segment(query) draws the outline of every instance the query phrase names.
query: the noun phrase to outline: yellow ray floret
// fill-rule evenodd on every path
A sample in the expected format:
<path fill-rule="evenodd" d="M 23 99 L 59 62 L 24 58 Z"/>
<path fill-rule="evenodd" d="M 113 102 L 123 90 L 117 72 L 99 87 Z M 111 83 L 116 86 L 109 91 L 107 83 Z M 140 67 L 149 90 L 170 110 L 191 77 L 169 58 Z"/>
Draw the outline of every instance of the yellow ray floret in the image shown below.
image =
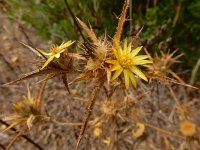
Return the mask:
<path fill-rule="evenodd" d="M 138 67 L 138 65 L 143 65 L 147 64 L 152 63 L 151 61 L 147 59 L 150 56 L 146 55 L 137 55 L 142 48 L 142 46 L 140 46 L 132 50 L 132 43 L 127 44 L 127 39 L 125 39 L 123 49 L 122 48 L 117 40 L 115 38 L 115 43 L 116 47 L 112 49 L 116 59 L 112 60 L 107 60 L 106 62 L 111 64 L 111 66 L 110 71 L 114 71 L 114 73 L 111 80 L 114 80 L 120 76 L 123 71 L 125 81 L 125 85 L 127 90 L 129 89 L 129 83 L 130 79 L 135 88 L 137 84 L 135 76 L 136 75 L 146 81 L 148 81 L 146 76 L 145 75 Z"/>
<path fill-rule="evenodd" d="M 52 52 L 48 53 L 44 52 L 43 50 L 37 49 L 39 52 L 45 56 L 48 56 L 48 58 L 46 62 L 44 64 L 41 69 L 43 69 L 55 58 L 59 58 L 61 53 L 63 53 L 66 49 L 68 47 L 74 43 L 76 41 L 71 41 L 71 40 L 69 41 L 64 43 L 64 41 L 60 46 L 54 45 L 52 46 L 50 50 Z"/>

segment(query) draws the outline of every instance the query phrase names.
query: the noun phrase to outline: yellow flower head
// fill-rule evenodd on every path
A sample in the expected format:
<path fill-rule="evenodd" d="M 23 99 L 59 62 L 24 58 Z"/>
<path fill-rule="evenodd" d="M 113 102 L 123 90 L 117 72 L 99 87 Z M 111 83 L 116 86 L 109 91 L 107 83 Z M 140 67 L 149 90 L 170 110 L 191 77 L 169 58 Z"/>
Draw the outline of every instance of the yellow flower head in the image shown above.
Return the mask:
<path fill-rule="evenodd" d="M 127 39 L 125 39 L 123 49 L 122 48 L 119 44 L 119 42 L 115 39 L 114 38 L 116 47 L 112 49 L 116 58 L 115 60 L 108 60 L 105 62 L 112 64 L 112 66 L 110 69 L 111 71 L 115 71 L 114 75 L 113 75 L 111 80 L 115 80 L 118 76 L 119 77 L 122 72 L 123 72 L 125 80 L 125 84 L 127 91 L 129 88 L 129 78 L 131 81 L 135 88 L 137 84 L 136 81 L 136 79 L 134 75 L 134 74 L 146 81 L 148 81 L 146 77 L 142 71 L 136 66 L 151 63 L 153 63 L 149 60 L 145 60 L 150 57 L 147 55 L 141 55 L 137 56 L 137 55 L 142 48 L 142 46 L 140 46 L 132 50 L 132 42 L 128 44 L 127 43 Z"/>
<path fill-rule="evenodd" d="M 44 52 L 43 50 L 37 49 L 39 52 L 45 56 L 48 56 L 48 59 L 47 60 L 42 67 L 43 70 L 54 58 L 59 58 L 61 53 L 63 53 L 66 49 L 68 47 L 74 43 L 76 41 L 71 42 L 73 41 L 69 41 L 67 42 L 64 43 L 64 41 L 60 46 L 54 45 L 50 48 L 50 51 L 52 52 L 48 53 Z"/>

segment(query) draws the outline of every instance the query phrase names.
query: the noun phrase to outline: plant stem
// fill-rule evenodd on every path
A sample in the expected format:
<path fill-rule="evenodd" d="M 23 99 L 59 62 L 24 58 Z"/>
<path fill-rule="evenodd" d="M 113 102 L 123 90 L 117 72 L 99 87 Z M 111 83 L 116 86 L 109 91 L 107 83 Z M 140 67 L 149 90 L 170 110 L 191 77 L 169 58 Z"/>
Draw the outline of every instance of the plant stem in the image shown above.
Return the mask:
<path fill-rule="evenodd" d="M 21 135 L 21 137 L 22 137 L 32 144 L 40 150 L 44 150 L 41 146 L 36 143 L 31 139 L 25 135 Z M 9 124 L 4 121 L 0 119 L 0 123 L 6 125 L 7 127 L 10 126 Z M 12 127 L 11 130 L 17 132 L 17 130 L 16 129 Z"/>
<path fill-rule="evenodd" d="M 52 119 L 51 118 L 51 122 L 55 123 L 56 124 L 64 126 L 66 125 L 75 126 L 79 126 L 84 124 L 80 122 L 75 123 L 71 122 L 62 122 Z"/>
<path fill-rule="evenodd" d="M 84 41 L 87 41 L 85 38 L 79 25 L 74 14 L 73 13 L 67 1 L 68 0 L 64 0 L 67 8 L 73 20 L 75 25 L 77 28 L 80 34 Z"/>
<path fill-rule="evenodd" d="M 86 110 L 85 115 L 84 121 L 83 122 L 83 126 L 82 124 L 81 128 L 77 142 L 76 146 L 76 150 L 77 150 L 83 136 L 85 132 L 85 130 L 86 128 L 91 115 L 92 111 L 96 98 L 98 92 L 100 88 L 100 83 L 97 83 L 97 84 L 94 88 L 92 92 L 92 94 L 90 98 L 89 103 Z"/>

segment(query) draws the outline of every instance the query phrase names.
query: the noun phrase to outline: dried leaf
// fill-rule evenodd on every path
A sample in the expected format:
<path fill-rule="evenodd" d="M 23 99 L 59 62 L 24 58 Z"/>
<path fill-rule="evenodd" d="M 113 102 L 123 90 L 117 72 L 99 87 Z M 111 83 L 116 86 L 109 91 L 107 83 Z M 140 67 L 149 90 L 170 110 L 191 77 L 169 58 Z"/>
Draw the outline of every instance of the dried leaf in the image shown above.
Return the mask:
<path fill-rule="evenodd" d="M 90 38 L 93 42 L 97 42 L 97 38 L 94 32 L 93 32 L 92 28 L 88 28 L 88 26 L 78 18 L 76 18 L 79 23 L 82 27 L 87 33 Z"/>
<path fill-rule="evenodd" d="M 20 42 L 21 44 L 28 48 L 33 52 L 40 57 L 42 57 L 46 59 L 48 59 L 41 53 L 39 53 L 41 52 L 36 49 L 22 42 Z"/>
<path fill-rule="evenodd" d="M 36 118 L 37 117 L 31 114 L 27 120 L 27 124 L 29 131 L 31 129 L 33 125 Z"/>
<path fill-rule="evenodd" d="M 196 87 L 188 84 L 182 83 L 180 83 L 180 82 L 176 80 L 162 75 L 153 73 L 154 72 L 148 72 L 148 74 L 149 78 L 156 79 L 163 81 L 169 82 L 180 85 L 188 87 L 195 89 L 199 90 L 197 89 L 200 89 Z"/>
<path fill-rule="evenodd" d="M 23 75 L 17 79 L 8 83 L 7 83 L 3 85 L 8 85 L 13 84 L 17 82 L 25 80 L 36 77 L 49 74 L 54 73 L 62 73 L 66 72 L 61 70 L 55 69 L 46 69 L 42 70 L 38 69 L 39 70 L 35 70 L 31 72 L 27 73 Z"/>
<path fill-rule="evenodd" d="M 136 138 L 137 138 L 141 137 L 144 133 L 145 129 L 145 125 L 141 123 L 137 122 L 135 127 L 132 131 L 132 135 Z"/>

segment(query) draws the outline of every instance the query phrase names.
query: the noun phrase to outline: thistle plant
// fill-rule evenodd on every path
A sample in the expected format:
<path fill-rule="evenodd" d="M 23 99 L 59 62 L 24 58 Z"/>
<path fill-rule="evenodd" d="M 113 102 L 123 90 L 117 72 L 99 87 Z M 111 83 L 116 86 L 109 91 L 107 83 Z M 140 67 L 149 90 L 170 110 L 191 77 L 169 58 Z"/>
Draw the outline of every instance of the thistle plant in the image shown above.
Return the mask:
<path fill-rule="evenodd" d="M 162 140 L 164 137 L 166 142 L 169 136 L 180 138 L 182 134 L 186 137 L 196 137 L 198 125 L 192 121 L 191 116 L 189 117 L 182 112 L 184 110 L 178 99 L 174 95 L 173 91 L 169 85 L 167 85 L 167 92 L 170 92 L 175 101 L 173 101 L 175 107 L 169 108 L 173 113 L 166 111 L 168 116 L 165 117 L 164 123 L 160 123 L 161 128 L 149 123 L 151 119 L 158 123 L 160 118 L 152 117 L 152 114 L 158 114 L 165 110 L 159 99 L 159 94 L 154 91 L 155 84 L 147 81 L 154 79 L 182 85 L 192 87 L 186 84 L 171 70 L 171 66 L 178 61 L 182 54 L 173 57 L 176 51 L 167 54 L 160 52 L 161 56 L 156 55 L 152 56 L 142 44 L 137 41 L 142 30 L 141 28 L 133 37 L 126 37 L 122 40 L 122 34 L 126 18 L 127 11 L 130 3 L 129 0 L 125 0 L 120 17 L 118 19 L 118 25 L 115 33 L 112 37 L 106 33 L 100 36 L 96 35 L 93 28 L 74 16 L 66 0 L 65 2 L 74 22 L 80 34 L 83 39 L 79 41 L 79 47 L 80 51 L 71 53 L 66 49 L 72 48 L 71 46 L 75 40 L 70 40 L 59 45 L 52 45 L 49 53 L 38 48 L 34 48 L 23 43 L 21 43 L 39 56 L 39 61 L 34 62 L 38 69 L 24 75 L 16 80 L 12 81 L 7 84 L 11 84 L 38 76 L 45 75 L 44 83 L 49 79 L 56 77 L 61 77 L 65 86 L 70 94 L 70 86 L 77 87 L 75 82 L 82 81 L 92 85 L 92 89 L 87 98 L 83 97 L 84 100 L 87 99 L 84 117 L 82 121 L 75 124 L 81 126 L 80 132 L 76 144 L 76 149 L 78 149 L 81 141 L 88 127 L 92 129 L 96 141 L 101 139 L 102 143 L 106 143 L 109 149 L 115 149 L 115 142 L 127 143 L 132 140 L 125 141 L 124 137 L 132 138 L 135 140 L 143 140 L 146 133 L 150 132 L 154 136 L 162 135 Z M 52 123 L 69 125 L 69 124 L 59 122 L 55 119 L 42 111 L 44 108 L 41 101 L 41 96 L 46 85 L 43 84 L 38 97 L 36 98 L 31 95 L 29 91 L 27 97 L 13 104 L 14 115 L 7 117 L 7 121 L 14 121 L 6 130 L 18 125 L 22 125 L 27 131 L 44 120 Z M 179 132 L 174 132 L 174 126 L 170 131 L 166 129 L 162 129 L 162 127 L 169 124 L 174 121 L 179 123 L 175 125 Z M 175 79 L 166 76 L 170 73 Z M 130 81 L 134 87 L 134 89 L 130 88 Z M 158 99 L 160 105 L 154 103 Z M 70 98 L 75 100 L 73 93 Z M 145 54 L 138 54 L 144 50 Z M 140 78 L 146 82 L 139 82 Z M 70 82 L 68 83 L 68 76 L 70 76 Z M 81 32 L 86 32 L 86 36 Z M 180 109 L 182 113 L 177 113 Z M 170 117 L 175 119 L 170 119 Z"/>
<path fill-rule="evenodd" d="M 23 43 L 22 44 L 29 49 L 39 56 L 40 56 L 40 59 L 39 64 L 37 60 L 36 63 L 37 67 L 38 65 L 38 69 L 31 72 L 27 73 L 15 80 L 8 83 L 6 84 L 12 84 L 21 81 L 36 77 L 45 75 L 44 81 L 48 80 L 52 78 L 61 76 L 63 82 L 65 86 L 69 93 L 70 93 L 69 87 L 68 86 L 67 75 L 71 73 L 78 72 L 78 70 L 74 67 L 73 60 L 75 56 L 78 59 L 83 59 L 79 54 L 69 53 L 64 53 L 66 49 L 67 48 L 75 42 L 69 41 L 67 42 L 63 42 L 60 46 L 52 45 L 50 49 L 51 53 L 47 53 L 40 49 L 32 47 Z M 44 64 L 41 67 L 41 60 L 42 62 L 45 60 Z M 45 57 L 48 56 L 49 58 Z M 55 59 L 56 57 L 56 61 Z"/>
<path fill-rule="evenodd" d="M 92 79 L 98 80 L 99 78 L 103 77 L 103 75 L 107 74 L 108 66 L 105 61 L 111 49 L 111 44 L 108 40 L 106 36 L 107 35 L 102 36 L 98 38 L 97 37 L 93 31 L 93 29 L 88 27 L 86 24 L 79 19 L 77 17 L 77 20 L 81 26 L 86 32 L 88 36 L 91 41 L 85 41 L 82 45 L 84 46 L 82 46 L 85 53 L 86 54 L 83 54 L 85 58 L 85 64 L 86 64 L 82 73 L 74 81 L 82 80 L 91 78 Z"/>
<path fill-rule="evenodd" d="M 8 150 L 10 147 L 16 139 L 19 136 L 29 130 L 33 127 L 37 126 L 37 125 L 46 120 L 47 122 L 47 116 L 42 109 L 44 109 L 42 106 L 42 97 L 46 82 L 44 82 L 38 93 L 38 96 L 36 97 L 32 96 L 31 92 L 30 91 L 28 87 L 28 89 L 27 96 L 22 98 L 19 101 L 15 102 L 12 106 L 13 112 L 14 113 L 10 115 L 5 117 L 5 121 L 8 121 L 13 123 L 10 125 L 1 132 L 4 132 L 16 126 L 21 125 L 21 127 L 20 131 L 13 139 L 9 144 L 7 147 Z"/>
<path fill-rule="evenodd" d="M 185 83 L 184 82 L 176 73 L 172 71 L 171 67 L 176 63 L 181 63 L 181 61 L 177 60 L 184 55 L 183 53 L 178 55 L 174 57 L 173 58 L 174 54 L 178 51 L 176 50 L 171 53 L 170 52 L 164 53 L 163 51 L 159 52 L 162 54 L 158 55 L 157 52 L 153 57 L 149 58 L 153 61 L 153 65 L 151 66 L 149 66 L 152 71 L 156 74 L 167 75 L 169 74 L 181 83 Z"/>
<path fill-rule="evenodd" d="M 28 129 L 30 129 L 37 123 L 41 121 L 43 116 L 42 115 L 38 107 L 37 101 L 32 97 L 28 97 L 26 98 L 22 99 L 17 102 L 13 104 L 13 108 L 14 114 L 7 117 L 5 117 L 6 122 L 7 121 L 11 121 L 13 122 L 5 131 L 17 125 L 22 124 L 26 125 Z"/>
<path fill-rule="evenodd" d="M 13 121 L 13 123 L 7 128 L 2 132 L 4 132 L 9 129 L 15 126 L 20 124 L 24 124 L 26 126 L 25 129 L 27 128 L 29 129 L 39 122 L 43 120 L 45 115 L 43 113 L 41 109 L 42 109 L 42 97 L 46 82 L 44 82 L 39 92 L 38 97 L 33 97 L 29 89 L 28 87 L 28 89 L 27 96 L 20 99 L 20 100 L 13 104 L 13 108 L 14 114 L 9 116 L 4 119 L 7 121 Z"/>

